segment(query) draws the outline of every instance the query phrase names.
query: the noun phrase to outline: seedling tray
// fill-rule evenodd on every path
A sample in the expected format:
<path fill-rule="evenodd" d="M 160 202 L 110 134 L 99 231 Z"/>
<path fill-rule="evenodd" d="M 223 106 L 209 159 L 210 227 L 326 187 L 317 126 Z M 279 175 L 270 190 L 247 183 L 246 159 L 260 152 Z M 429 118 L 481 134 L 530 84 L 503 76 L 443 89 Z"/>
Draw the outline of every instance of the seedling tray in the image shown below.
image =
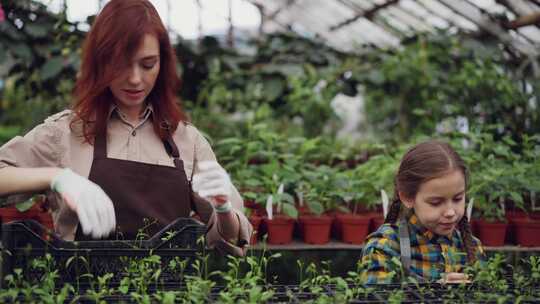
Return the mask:
<path fill-rule="evenodd" d="M 160 268 L 162 273 L 160 280 L 165 283 L 169 281 L 178 283 L 179 277 L 176 270 L 169 270 L 169 263 L 174 260 L 178 261 L 189 259 L 186 265 L 190 265 L 204 247 L 204 242 L 198 241 L 204 238 L 206 227 L 192 218 L 179 218 L 164 228 L 148 240 L 114 240 L 92 241 L 64 241 L 34 220 L 16 221 L 2 225 L 2 268 L 0 272 L 2 280 L 16 268 L 22 269 L 26 279 L 32 281 L 38 280 L 47 269 L 37 269 L 32 266 L 32 261 L 40 257 L 45 257 L 48 253 L 52 258 L 53 268 L 58 271 L 61 283 L 81 284 L 86 278 L 96 278 L 111 272 L 114 276 L 110 281 L 113 285 L 126 275 L 126 270 L 130 263 L 136 262 L 154 255 L 160 257 L 157 263 L 155 259 L 153 266 Z M 186 267 L 181 274 L 189 273 L 191 267 Z"/>
<path fill-rule="evenodd" d="M 415 285 L 383 284 L 378 285 L 358 286 L 349 286 L 349 288 L 359 287 L 370 289 L 365 294 L 361 294 L 352 299 L 349 299 L 347 303 L 369 304 L 370 303 L 387 303 L 394 297 L 396 292 L 403 292 L 398 303 L 511 303 L 515 303 L 517 299 L 516 294 L 513 296 L 507 296 L 513 292 L 509 291 L 504 299 L 496 298 L 485 299 L 474 297 L 473 292 L 482 290 L 473 285 L 467 285 L 466 290 L 456 285 L 423 284 Z M 322 285 L 320 291 L 315 294 L 301 288 L 297 285 L 266 285 L 264 290 L 271 290 L 275 293 L 266 303 L 315 303 L 322 297 L 327 297 L 327 301 L 321 303 L 338 303 L 340 298 L 335 296 L 340 295 L 333 285 Z M 104 296 L 100 300 L 109 303 L 139 303 L 130 293 L 122 294 L 117 292 Z M 227 286 L 214 286 L 206 298 L 205 302 L 212 303 L 220 303 L 220 292 L 226 290 Z M 90 297 L 82 293 L 77 294 L 70 294 L 67 298 L 66 304 L 74 301 L 78 303 L 94 303 Z M 160 288 L 161 291 L 170 290 L 179 293 L 187 292 L 186 285 L 180 285 L 172 289 L 166 288 Z M 455 298 L 448 298 L 447 295 L 450 290 L 454 290 L 454 292 L 465 292 L 459 299 Z M 29 299 L 20 296 L 12 301 L 8 301 L 8 303 L 23 303 Z M 527 299 L 520 303 L 540 303 L 540 299 Z M 148 290 L 148 294 L 151 298 L 155 291 Z M 426 293 L 426 289 L 429 290 L 430 295 Z M 471 294 L 467 294 L 469 290 Z"/>

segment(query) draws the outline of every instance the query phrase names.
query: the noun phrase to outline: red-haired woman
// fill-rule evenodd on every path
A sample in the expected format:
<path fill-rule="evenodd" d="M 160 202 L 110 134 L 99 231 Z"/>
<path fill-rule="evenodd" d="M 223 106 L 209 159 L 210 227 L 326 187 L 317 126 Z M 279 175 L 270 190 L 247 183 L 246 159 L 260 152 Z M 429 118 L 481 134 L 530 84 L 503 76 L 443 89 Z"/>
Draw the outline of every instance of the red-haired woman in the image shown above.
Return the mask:
<path fill-rule="evenodd" d="M 187 122 L 176 96 L 179 84 L 174 53 L 165 28 L 155 8 L 146 0 L 111 0 L 100 12 L 87 36 L 82 49 L 82 63 L 74 91 L 74 103 L 71 109 L 54 115 L 22 137 L 16 137 L 0 148 L 0 195 L 52 189 L 58 198 L 53 206 L 53 216 L 57 233 L 66 240 L 107 237 L 115 230 L 122 233 L 124 238 L 132 238 L 145 223 L 143 219 L 155 219 L 154 224 L 146 227 L 147 233 L 152 233 L 179 217 L 187 217 L 194 210 L 210 228 L 206 238 L 209 244 L 237 255 L 243 254 L 251 231 L 251 226 L 242 212 L 242 200 L 223 168 L 219 165 L 209 144 L 196 128 Z"/>

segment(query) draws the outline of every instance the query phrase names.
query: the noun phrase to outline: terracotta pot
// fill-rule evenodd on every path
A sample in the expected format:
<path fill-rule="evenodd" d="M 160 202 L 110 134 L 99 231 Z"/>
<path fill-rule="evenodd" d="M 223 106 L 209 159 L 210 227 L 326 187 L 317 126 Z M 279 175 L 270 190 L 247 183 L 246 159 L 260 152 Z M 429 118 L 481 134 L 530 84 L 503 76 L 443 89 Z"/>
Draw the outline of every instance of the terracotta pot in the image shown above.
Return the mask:
<path fill-rule="evenodd" d="M 331 211 L 326 213 L 326 215 L 330 216 L 332 218 L 331 229 L 331 233 L 330 231 L 331 236 L 335 239 L 341 240 L 342 238 L 342 224 L 338 221 L 337 216 L 344 213 L 340 211 Z"/>
<path fill-rule="evenodd" d="M 293 236 L 299 238 L 303 239 L 304 237 L 304 226 L 300 221 L 296 221 L 294 225 L 293 234 Z M 302 216 L 308 216 L 312 215 L 312 213 L 309 208 L 306 204 L 300 206 L 296 203 L 296 208 L 298 212 L 299 217 Z"/>
<path fill-rule="evenodd" d="M 299 217 L 299 222 L 303 229 L 303 239 L 305 243 L 314 244 L 325 244 L 329 242 L 330 234 L 330 230 L 332 221 L 332 217 L 325 215 L 315 216 L 317 215 L 303 215 Z"/>
<path fill-rule="evenodd" d="M 527 213 L 521 210 L 511 209 L 513 210 L 507 210 L 505 215 L 507 219 L 508 224 L 506 238 L 505 243 L 510 244 L 517 244 L 515 225 L 516 227 L 515 221 L 516 219 L 520 219 L 527 218 Z"/>
<path fill-rule="evenodd" d="M 488 246 L 503 246 L 505 241 L 505 237 L 507 229 L 508 224 L 504 222 L 488 222 L 484 220 L 480 219 L 476 221 L 476 232 L 483 245 Z"/>
<path fill-rule="evenodd" d="M 527 247 L 531 247 L 540 246 L 540 220 L 539 220 L 526 217 L 522 218 L 516 218 L 512 220 L 512 224 L 516 242 L 519 245 Z"/>
<path fill-rule="evenodd" d="M 34 220 L 38 222 L 50 230 L 54 230 L 53 220 L 51 214 L 47 211 L 42 209 L 37 203 L 28 210 L 24 212 L 20 212 L 14 207 L 6 207 L 0 208 L 0 218 L 2 219 L 2 223 L 6 223 L 19 220 L 23 220 L 30 219 Z"/>
<path fill-rule="evenodd" d="M 528 215 L 529 218 L 537 220 L 540 220 L 540 212 L 538 211 L 531 211 L 533 212 L 529 212 Z"/>
<path fill-rule="evenodd" d="M 284 215 L 278 215 L 274 216 L 272 220 L 265 218 L 264 220 L 267 226 L 268 232 L 268 244 L 289 244 L 292 240 L 292 236 L 295 219 Z"/>
<path fill-rule="evenodd" d="M 258 237 L 259 233 L 259 229 L 262 219 L 262 217 L 255 215 L 251 215 L 248 219 L 251 224 L 253 228 L 253 232 L 250 239 L 250 243 L 251 245 L 255 245 L 257 242 Z"/>
<path fill-rule="evenodd" d="M 34 220 L 49 230 L 54 231 L 54 225 L 53 220 L 51 214 L 47 211 L 39 204 L 36 204 L 28 210 L 24 212 L 20 212 L 14 207 L 6 207 L 0 208 L 0 217 L 2 223 L 8 223 L 13 221 L 28 220 Z M 41 236 L 45 239 L 49 239 L 48 234 L 44 232 Z"/>
<path fill-rule="evenodd" d="M 372 217 L 368 215 L 350 214 L 340 214 L 336 216 L 336 220 L 340 223 L 342 231 L 342 241 L 347 243 L 356 244 L 362 244 L 367 236 Z"/>

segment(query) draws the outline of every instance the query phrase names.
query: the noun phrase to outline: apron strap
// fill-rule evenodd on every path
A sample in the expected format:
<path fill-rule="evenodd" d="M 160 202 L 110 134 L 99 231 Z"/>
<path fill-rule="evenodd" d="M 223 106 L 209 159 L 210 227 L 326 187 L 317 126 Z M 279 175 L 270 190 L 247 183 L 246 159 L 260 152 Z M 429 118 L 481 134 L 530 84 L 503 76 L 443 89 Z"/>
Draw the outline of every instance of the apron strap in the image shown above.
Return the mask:
<path fill-rule="evenodd" d="M 95 136 L 94 141 L 94 148 L 93 155 L 94 159 L 103 159 L 107 157 L 107 148 L 106 137 L 106 133 L 104 134 L 99 134 Z"/>
<path fill-rule="evenodd" d="M 171 135 L 169 135 L 166 140 L 163 141 L 166 150 L 169 155 L 173 157 L 176 168 L 182 168 L 184 171 L 183 162 L 180 158 L 179 154 L 179 150 L 173 139 Z M 192 186 L 193 170 L 192 171 L 191 176 L 188 180 L 188 185 L 190 193 L 190 201 L 191 209 L 197 212 L 197 208 L 195 203 L 195 199 Z"/>
<path fill-rule="evenodd" d="M 176 168 L 183 168 L 183 163 L 180 158 L 179 151 L 178 147 L 177 146 L 172 138 L 173 137 L 169 135 L 163 142 L 166 150 L 169 155 L 174 158 L 174 163 Z"/>
<path fill-rule="evenodd" d="M 401 260 L 402 266 L 408 276 L 410 270 L 411 264 L 411 256 L 410 237 L 409 232 L 408 225 L 406 220 L 402 218 L 399 222 L 399 232 L 400 244 Z"/>

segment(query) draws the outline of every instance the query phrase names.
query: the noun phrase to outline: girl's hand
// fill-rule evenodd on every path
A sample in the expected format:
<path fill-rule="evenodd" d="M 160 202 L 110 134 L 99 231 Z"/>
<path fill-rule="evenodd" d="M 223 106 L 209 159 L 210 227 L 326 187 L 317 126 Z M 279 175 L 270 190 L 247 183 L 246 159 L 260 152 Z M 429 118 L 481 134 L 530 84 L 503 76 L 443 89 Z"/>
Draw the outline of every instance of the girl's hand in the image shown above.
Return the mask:
<path fill-rule="evenodd" d="M 452 272 L 448 272 L 450 273 L 443 273 L 441 279 L 436 282 L 444 284 L 449 283 L 453 284 L 466 283 L 471 283 L 471 281 L 466 274 L 462 273 Z"/>

